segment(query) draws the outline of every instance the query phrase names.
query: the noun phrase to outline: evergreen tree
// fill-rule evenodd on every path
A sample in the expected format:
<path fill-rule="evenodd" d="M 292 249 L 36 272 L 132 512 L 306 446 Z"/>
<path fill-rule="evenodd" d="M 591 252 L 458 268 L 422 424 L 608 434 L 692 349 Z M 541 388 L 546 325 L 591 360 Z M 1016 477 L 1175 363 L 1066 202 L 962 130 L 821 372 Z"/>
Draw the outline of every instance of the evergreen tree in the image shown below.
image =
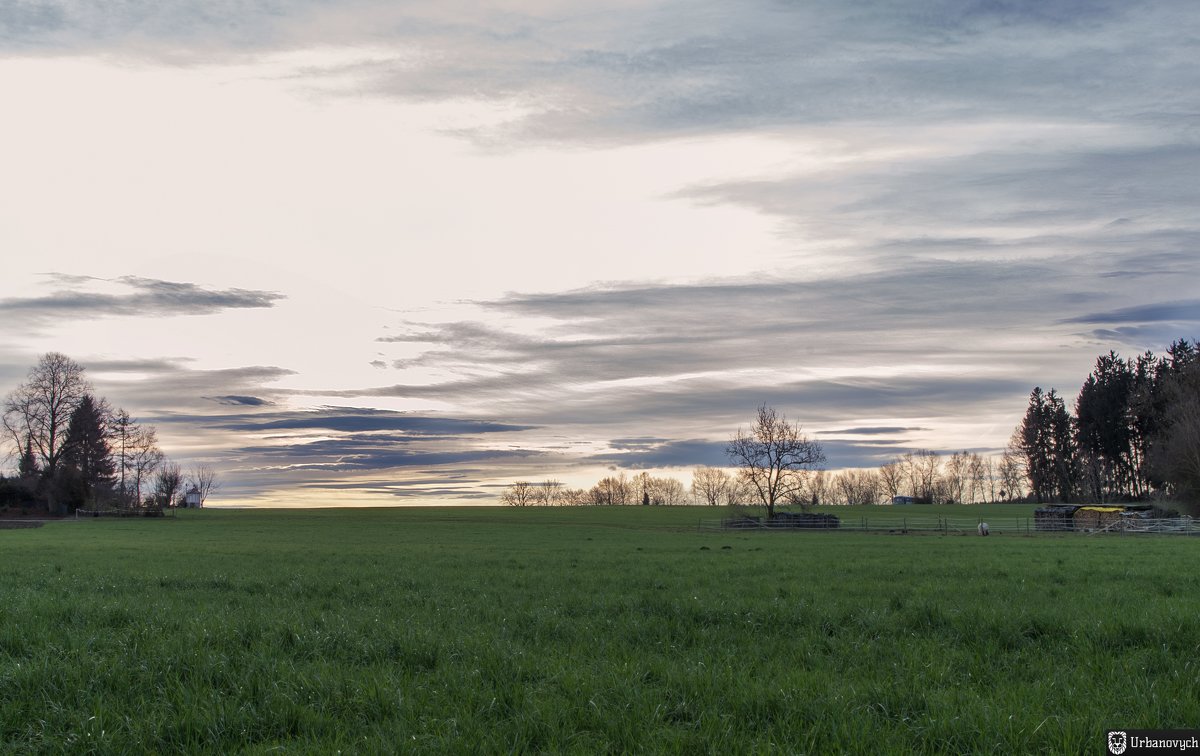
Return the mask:
<path fill-rule="evenodd" d="M 1045 395 L 1038 386 L 1031 393 L 1025 416 L 1014 438 L 1017 447 L 1024 458 L 1026 474 L 1028 478 L 1031 492 L 1038 504 L 1053 498 L 1053 473 L 1051 436 L 1049 428 L 1049 414 Z"/>
<path fill-rule="evenodd" d="M 1053 388 L 1046 396 L 1046 419 L 1050 453 L 1052 487 L 1060 502 L 1068 502 L 1075 493 L 1078 474 L 1078 463 L 1074 420 L 1066 408 L 1064 401 Z"/>
<path fill-rule="evenodd" d="M 109 492 L 113 488 L 115 466 L 111 450 L 108 443 L 107 424 L 108 410 L 103 400 L 97 401 L 90 394 L 84 396 L 70 418 L 64 444 L 63 461 L 78 477 L 75 488 L 81 492 L 83 501 L 91 502 Z"/>
<path fill-rule="evenodd" d="M 1150 439 L 1148 456 L 1155 475 L 1178 498 L 1193 505 L 1200 504 L 1200 357 L 1194 345 L 1182 340 L 1173 344 L 1168 351 L 1169 358 L 1164 361 L 1163 377 L 1160 393 L 1163 409 L 1156 432 Z"/>
<path fill-rule="evenodd" d="M 1132 441 L 1131 412 L 1134 382 L 1133 366 L 1111 351 L 1106 355 L 1098 358 L 1094 369 L 1082 386 L 1076 402 L 1076 411 L 1079 451 L 1089 493 L 1098 501 L 1132 493 L 1134 472 Z"/>
<path fill-rule="evenodd" d="M 34 479 L 39 475 L 40 469 L 36 456 L 34 452 L 31 439 L 27 437 L 18 463 L 18 470 L 19 476 L 23 479 Z"/>

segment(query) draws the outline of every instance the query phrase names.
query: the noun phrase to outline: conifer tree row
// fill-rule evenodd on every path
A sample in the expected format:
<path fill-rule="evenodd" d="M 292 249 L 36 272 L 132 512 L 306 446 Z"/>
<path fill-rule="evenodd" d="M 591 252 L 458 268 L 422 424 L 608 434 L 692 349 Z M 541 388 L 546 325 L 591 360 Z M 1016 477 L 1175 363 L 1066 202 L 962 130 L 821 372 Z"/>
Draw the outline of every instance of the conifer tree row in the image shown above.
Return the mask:
<path fill-rule="evenodd" d="M 1079 392 L 1072 415 L 1055 389 L 1045 392 L 1038 386 L 1031 393 L 1025 414 L 1009 445 L 1022 461 L 1032 495 L 1037 502 L 1085 500 L 1092 502 L 1139 500 L 1160 492 L 1194 499 L 1193 486 L 1200 493 L 1200 483 L 1191 483 L 1187 473 L 1189 456 L 1200 452 L 1189 439 L 1196 421 L 1190 419 L 1200 401 L 1197 377 L 1200 372 L 1200 355 L 1194 343 L 1181 339 L 1171 344 L 1164 356 L 1156 357 L 1151 351 L 1126 360 L 1113 351 L 1099 357 Z"/>

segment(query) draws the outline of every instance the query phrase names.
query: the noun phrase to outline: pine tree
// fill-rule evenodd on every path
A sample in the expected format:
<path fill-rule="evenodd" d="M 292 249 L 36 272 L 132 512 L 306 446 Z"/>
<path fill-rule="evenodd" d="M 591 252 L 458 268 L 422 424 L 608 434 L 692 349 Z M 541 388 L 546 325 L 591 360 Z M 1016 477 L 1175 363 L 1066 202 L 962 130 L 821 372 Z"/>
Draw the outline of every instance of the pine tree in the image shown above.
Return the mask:
<path fill-rule="evenodd" d="M 1114 351 L 1097 359 L 1094 369 L 1081 388 L 1076 404 L 1079 451 L 1086 471 L 1090 492 L 1099 502 L 1108 497 L 1128 496 L 1135 487 L 1133 482 L 1134 472 L 1133 428 L 1131 420 L 1134 385 L 1134 365 L 1121 359 Z"/>
<path fill-rule="evenodd" d="M 63 462 L 78 474 L 84 500 L 93 501 L 113 488 L 115 466 L 107 438 L 107 409 L 103 400 L 97 401 L 90 395 L 86 395 L 71 416 L 64 443 Z"/>
<path fill-rule="evenodd" d="M 1053 388 L 1046 396 L 1047 425 L 1051 454 L 1051 471 L 1053 490 L 1061 502 L 1068 502 L 1075 493 L 1078 476 L 1078 460 L 1074 419 L 1067 410 L 1063 400 Z"/>
<path fill-rule="evenodd" d="M 1049 414 L 1045 395 L 1038 386 L 1031 393 L 1026 413 L 1014 437 L 1019 450 L 1024 457 L 1025 467 L 1031 490 L 1036 502 L 1040 504 L 1053 497 L 1053 473 L 1051 436 L 1049 426 Z"/>
<path fill-rule="evenodd" d="M 18 467 L 19 476 L 23 479 L 34 479 L 39 475 L 40 470 L 36 456 L 34 452 L 31 439 L 27 437 L 26 441 L 19 460 Z"/>

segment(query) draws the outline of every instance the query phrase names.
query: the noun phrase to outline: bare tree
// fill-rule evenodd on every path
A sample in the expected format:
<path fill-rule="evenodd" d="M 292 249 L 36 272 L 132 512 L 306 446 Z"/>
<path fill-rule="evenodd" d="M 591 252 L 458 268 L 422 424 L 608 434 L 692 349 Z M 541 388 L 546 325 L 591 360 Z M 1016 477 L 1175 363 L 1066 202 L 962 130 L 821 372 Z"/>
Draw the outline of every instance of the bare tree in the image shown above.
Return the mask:
<path fill-rule="evenodd" d="M 987 498 L 988 502 L 994 503 L 998 500 L 997 496 L 998 488 L 998 476 L 996 460 L 991 456 L 987 456 L 984 463 L 985 467 Z"/>
<path fill-rule="evenodd" d="M 127 482 L 134 496 L 135 505 L 139 507 L 142 503 L 142 490 L 161 463 L 164 457 L 157 444 L 157 436 L 154 428 L 147 426 L 136 426 L 124 449 L 124 460 L 128 470 Z"/>
<path fill-rule="evenodd" d="M 876 471 L 870 470 L 846 469 L 832 477 L 831 487 L 846 505 L 872 505 L 877 504 L 880 496 L 881 486 L 880 477 Z"/>
<path fill-rule="evenodd" d="M 578 488 L 564 488 L 560 496 L 560 500 L 564 505 L 571 506 L 582 506 L 590 503 L 590 498 L 589 493 L 586 489 Z"/>
<path fill-rule="evenodd" d="M 976 503 L 984 499 L 992 501 L 988 491 L 988 486 L 992 476 L 992 461 L 990 457 L 986 458 L 979 454 L 973 453 L 969 456 L 968 473 L 968 480 L 967 497 L 971 503 Z"/>
<path fill-rule="evenodd" d="M 890 501 L 899 495 L 904 481 L 904 472 L 899 460 L 894 460 L 881 466 L 879 470 L 879 475 L 880 485 Z"/>
<path fill-rule="evenodd" d="M 933 503 L 938 492 L 940 482 L 939 477 L 941 462 L 940 458 L 936 452 L 929 450 L 919 450 L 911 455 L 905 455 L 910 465 L 910 478 L 914 497 L 919 501 Z"/>
<path fill-rule="evenodd" d="M 965 498 L 964 494 L 968 485 L 970 460 L 967 451 L 953 453 L 947 462 L 941 479 L 942 483 L 940 489 L 946 503 L 963 503 Z"/>
<path fill-rule="evenodd" d="M 49 477 L 54 477 L 62 452 L 70 417 L 83 398 L 91 393 L 91 387 L 84 377 L 84 368 L 77 362 L 58 352 L 51 352 L 41 356 L 37 365 L 30 370 L 27 381 L 9 394 L 4 403 L 3 423 L 5 431 L 15 446 L 18 454 L 29 448 L 41 462 L 41 470 Z"/>
<path fill-rule="evenodd" d="M 790 423 L 773 408 L 764 405 L 759 407 L 755 421 L 747 433 L 739 429 L 725 450 L 739 470 L 739 475 L 752 486 L 760 502 L 766 509 L 768 519 L 774 518 L 776 506 L 802 490 L 806 474 L 825 462 L 825 457 L 820 444 L 804 435 L 800 425 Z"/>
<path fill-rule="evenodd" d="M 755 494 L 751 486 L 739 476 L 730 476 L 729 482 L 724 495 L 724 499 L 723 503 L 728 506 L 738 506 L 748 503 L 755 498 Z"/>
<path fill-rule="evenodd" d="M 793 498 L 794 502 L 798 504 L 815 506 L 827 503 L 831 492 L 831 478 L 824 470 L 817 470 L 808 477 L 804 489 L 796 494 Z"/>
<path fill-rule="evenodd" d="M 1010 501 L 1024 496 L 1024 484 L 1027 478 L 1022 454 L 1012 440 L 1006 449 L 1001 459 L 998 472 L 1002 486 L 1000 497 Z"/>
<path fill-rule="evenodd" d="M 654 484 L 654 479 L 650 476 L 648 472 L 643 471 L 633 477 L 630 483 L 632 493 L 637 502 L 644 505 L 655 503 L 653 499 L 652 492 Z"/>
<path fill-rule="evenodd" d="M 112 451 L 115 459 L 118 478 L 118 490 L 126 505 L 129 505 L 129 487 L 127 481 L 127 474 L 129 470 L 128 455 L 127 451 L 132 449 L 134 436 L 137 430 L 137 424 L 125 409 L 121 408 L 112 413 L 109 423 L 109 430 L 112 440 Z"/>
<path fill-rule="evenodd" d="M 682 505 L 687 503 L 686 489 L 678 479 L 671 477 L 652 478 L 649 491 L 652 503 L 657 505 L 674 506 Z"/>
<path fill-rule="evenodd" d="M 691 490 L 696 499 L 710 506 L 717 506 L 723 503 L 732 478 L 724 469 L 702 466 L 694 469 Z"/>
<path fill-rule="evenodd" d="M 535 499 L 537 504 L 543 506 L 553 506 L 558 504 L 563 486 L 561 482 L 555 479 L 546 479 L 537 484 L 535 492 Z"/>
<path fill-rule="evenodd" d="M 623 472 L 618 476 L 608 476 L 600 480 L 589 492 L 591 503 L 599 505 L 625 505 L 630 503 L 634 492 L 629 480 L 628 480 Z"/>
<path fill-rule="evenodd" d="M 164 457 L 157 444 L 156 430 L 151 426 L 142 426 L 123 409 L 117 409 L 111 416 L 108 424 L 118 480 L 117 484 L 126 506 L 141 506 L 143 487 L 149 482 Z M 215 487 L 215 476 L 211 482 Z"/>
<path fill-rule="evenodd" d="M 210 495 L 219 489 L 220 485 L 215 470 L 209 465 L 202 464 L 196 466 L 192 471 L 188 479 L 188 485 L 198 493 L 201 506 L 205 504 Z"/>
<path fill-rule="evenodd" d="M 163 456 L 154 477 L 154 495 L 160 506 L 170 507 L 175 506 L 177 497 L 182 491 L 184 479 L 180 466 Z"/>
<path fill-rule="evenodd" d="M 517 481 L 510 485 L 503 493 L 501 497 L 502 502 L 510 506 L 521 507 L 531 506 L 535 500 L 535 485 L 527 481 Z"/>

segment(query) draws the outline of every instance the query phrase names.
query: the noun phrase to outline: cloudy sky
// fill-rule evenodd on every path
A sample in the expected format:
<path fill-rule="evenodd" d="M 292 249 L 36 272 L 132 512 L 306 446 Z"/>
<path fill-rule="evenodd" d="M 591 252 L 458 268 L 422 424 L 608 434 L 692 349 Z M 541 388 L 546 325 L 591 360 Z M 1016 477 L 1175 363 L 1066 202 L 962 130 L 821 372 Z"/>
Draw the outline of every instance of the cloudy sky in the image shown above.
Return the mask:
<path fill-rule="evenodd" d="M 924 0 L 580 2 L 552 0 L 385 2 L 381 0 L 0 0 L 0 392 L 16 386 L 41 352 L 64 351 L 85 365 L 98 392 L 158 429 L 165 451 L 186 465 L 205 460 L 221 472 L 224 504 L 384 504 L 493 501 L 505 481 L 549 475 L 580 486 L 613 469 L 689 476 L 692 465 L 721 463 L 723 442 L 765 402 L 776 406 L 824 443 L 831 468 L 872 466 L 910 448 L 999 450 L 1035 384 L 1073 394 L 1099 352 L 1161 351 L 1174 338 L 1200 336 L 1200 8 L 1193 0 Z"/>

